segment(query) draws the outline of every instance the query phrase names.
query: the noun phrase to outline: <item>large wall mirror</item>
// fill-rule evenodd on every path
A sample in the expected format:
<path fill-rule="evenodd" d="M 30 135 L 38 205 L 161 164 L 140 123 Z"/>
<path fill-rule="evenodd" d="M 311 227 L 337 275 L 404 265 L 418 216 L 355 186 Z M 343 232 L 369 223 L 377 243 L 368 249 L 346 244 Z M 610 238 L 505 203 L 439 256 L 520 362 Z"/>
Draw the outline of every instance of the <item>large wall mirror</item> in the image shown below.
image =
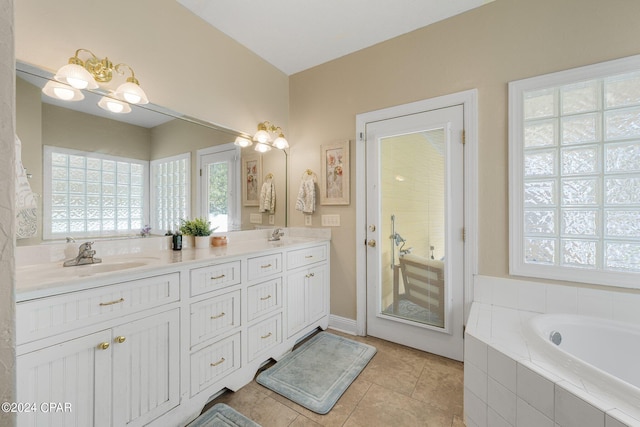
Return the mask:
<path fill-rule="evenodd" d="M 206 153 L 216 153 L 216 147 L 230 146 L 238 135 L 246 135 L 241 132 L 192 118 L 151 103 L 143 106 L 133 105 L 131 113 L 125 114 L 110 113 L 96 107 L 100 94 L 84 91 L 85 99 L 75 102 L 61 101 L 42 94 L 42 87 L 52 79 L 52 73 L 28 64 L 18 63 L 16 73 L 16 130 L 21 143 L 21 158 L 31 188 L 39 201 L 36 210 L 38 230 L 35 236 L 18 240 L 18 245 L 38 244 L 53 238 L 47 231 L 51 229 L 52 208 L 44 195 L 47 186 L 51 186 L 51 178 L 46 173 L 46 147 L 54 147 L 71 152 L 78 151 L 120 158 L 136 159 L 152 164 L 160 159 L 168 159 L 187 154 L 190 160 L 188 217 L 205 216 L 207 202 L 202 197 L 200 164 Z M 251 147 L 240 149 L 239 174 L 241 182 L 252 178 L 253 191 L 259 190 L 266 179 L 270 179 L 276 199 L 274 211 L 261 212 L 258 202 L 247 197 L 248 185 L 240 185 L 226 197 L 232 197 L 239 210 L 238 220 L 230 230 L 247 230 L 262 226 L 287 227 L 287 185 L 288 157 L 285 151 L 274 149 L 265 153 L 258 153 Z M 154 202 L 146 195 L 144 225 L 150 223 Z M 254 171 L 247 172 L 245 164 L 257 166 Z M 149 191 L 148 175 L 145 179 L 147 195 Z M 151 230 L 155 234 L 162 234 L 165 230 Z M 104 232 L 95 237 L 106 237 Z M 64 238 L 60 234 L 55 239 Z"/>

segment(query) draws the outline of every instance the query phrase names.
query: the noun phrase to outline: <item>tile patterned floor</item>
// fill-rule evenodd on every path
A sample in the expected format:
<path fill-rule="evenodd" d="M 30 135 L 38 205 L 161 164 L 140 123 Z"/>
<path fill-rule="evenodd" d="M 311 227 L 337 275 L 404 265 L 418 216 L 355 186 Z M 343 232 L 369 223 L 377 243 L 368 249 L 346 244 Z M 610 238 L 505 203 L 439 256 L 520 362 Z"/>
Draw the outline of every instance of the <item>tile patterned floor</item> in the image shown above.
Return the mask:
<path fill-rule="evenodd" d="M 331 330 L 327 331 L 375 346 L 378 351 L 365 369 L 351 385 L 328 414 L 320 415 L 310 411 L 258 384 L 254 381 L 236 392 L 227 392 L 212 401 L 204 410 L 216 403 L 224 402 L 264 427 L 289 426 L 293 427 L 320 426 L 359 426 L 374 427 L 378 426 L 411 427 L 417 426 L 440 427 L 464 427 L 462 410 L 463 400 L 463 363 L 371 337 L 356 337 Z"/>

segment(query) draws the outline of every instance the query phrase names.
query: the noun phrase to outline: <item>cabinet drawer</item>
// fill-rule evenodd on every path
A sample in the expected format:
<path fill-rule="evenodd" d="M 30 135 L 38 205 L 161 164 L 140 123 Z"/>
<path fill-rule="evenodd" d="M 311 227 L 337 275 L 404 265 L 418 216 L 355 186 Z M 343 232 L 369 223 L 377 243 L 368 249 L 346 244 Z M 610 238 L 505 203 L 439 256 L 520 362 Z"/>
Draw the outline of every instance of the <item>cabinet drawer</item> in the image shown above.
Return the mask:
<path fill-rule="evenodd" d="M 200 268 L 192 269 L 190 274 L 191 282 L 191 296 L 195 296 L 223 288 L 229 286 L 235 285 L 240 283 L 240 261 L 234 261 Z"/>
<path fill-rule="evenodd" d="M 271 254 L 248 259 L 248 280 L 254 280 L 269 276 L 273 274 L 282 272 L 282 253 L 274 253 L 276 254 Z"/>
<path fill-rule="evenodd" d="M 247 353 L 248 361 L 252 361 L 262 353 L 282 342 L 281 323 L 281 314 L 272 317 L 248 328 L 248 349 Z"/>
<path fill-rule="evenodd" d="M 98 288 L 18 303 L 16 309 L 17 343 L 20 344 L 125 315 L 142 310 L 170 303 L 179 300 L 179 272 L 165 275 L 157 276 L 105 286 Z"/>
<path fill-rule="evenodd" d="M 293 269 L 326 260 L 327 258 L 327 245 L 319 245 L 313 247 L 289 251 L 287 254 L 287 269 Z"/>
<path fill-rule="evenodd" d="M 262 315 L 270 312 L 282 306 L 281 296 L 282 294 L 282 279 L 278 277 L 274 279 L 263 283 L 253 285 L 248 287 L 247 292 L 247 312 L 248 320 L 250 321 L 257 318 Z"/>
<path fill-rule="evenodd" d="M 192 304 L 190 309 L 191 329 L 191 346 L 194 346 L 227 331 L 240 326 L 240 290 L 232 292 Z"/>
<path fill-rule="evenodd" d="M 231 373 L 239 369 L 241 364 L 240 351 L 240 332 L 215 343 L 191 355 L 190 365 L 191 369 L 190 376 L 190 383 L 191 396 L 195 395 L 209 386 L 215 383 Z"/>

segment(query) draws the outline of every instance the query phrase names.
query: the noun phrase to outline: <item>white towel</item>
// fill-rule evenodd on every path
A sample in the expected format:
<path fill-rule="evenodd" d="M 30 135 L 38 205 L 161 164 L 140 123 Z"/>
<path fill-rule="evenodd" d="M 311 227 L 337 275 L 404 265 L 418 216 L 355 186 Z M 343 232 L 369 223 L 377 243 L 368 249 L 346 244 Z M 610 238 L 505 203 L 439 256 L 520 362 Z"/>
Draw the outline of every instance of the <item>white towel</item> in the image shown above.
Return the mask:
<path fill-rule="evenodd" d="M 21 142 L 18 136 L 15 136 L 16 180 L 15 186 L 16 196 L 16 237 L 21 239 L 35 236 L 37 232 L 37 203 L 36 196 L 32 191 L 27 176 L 26 172 L 21 160 Z"/>
<path fill-rule="evenodd" d="M 271 180 L 268 180 L 263 183 L 260 195 L 259 212 L 267 212 L 272 215 L 275 211 L 275 203 L 276 199 L 275 186 Z"/>
<path fill-rule="evenodd" d="M 303 179 L 301 182 L 296 202 L 296 210 L 301 211 L 304 213 L 313 213 L 315 210 L 315 182 L 311 179 Z"/>

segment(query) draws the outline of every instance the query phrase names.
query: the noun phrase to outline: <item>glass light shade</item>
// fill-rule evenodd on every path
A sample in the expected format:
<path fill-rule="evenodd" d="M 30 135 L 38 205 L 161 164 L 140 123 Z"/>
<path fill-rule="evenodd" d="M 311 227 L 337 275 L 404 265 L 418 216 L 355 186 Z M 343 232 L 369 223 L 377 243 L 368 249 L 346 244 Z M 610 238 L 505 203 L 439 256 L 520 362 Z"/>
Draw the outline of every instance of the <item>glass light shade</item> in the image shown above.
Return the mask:
<path fill-rule="evenodd" d="M 247 138 L 240 136 L 238 136 L 235 140 L 234 144 L 241 147 L 248 147 L 252 145 L 252 141 Z"/>
<path fill-rule="evenodd" d="M 42 90 L 43 93 L 50 97 L 67 101 L 78 101 L 84 99 L 84 96 L 81 91 L 70 86 L 59 82 L 53 81 L 48 81 Z"/>
<path fill-rule="evenodd" d="M 117 88 L 115 92 L 115 96 L 122 100 L 132 104 L 145 104 L 150 103 L 145 93 L 139 85 L 131 82 L 127 82 L 122 84 Z"/>
<path fill-rule="evenodd" d="M 278 149 L 285 149 L 289 147 L 288 141 L 285 139 L 283 134 L 282 133 L 273 141 L 273 146 Z"/>
<path fill-rule="evenodd" d="M 98 106 L 103 109 L 117 114 L 125 114 L 131 112 L 131 107 L 125 102 L 109 97 L 103 96 L 98 103 Z"/>
<path fill-rule="evenodd" d="M 263 153 L 267 152 L 271 150 L 271 146 L 267 145 L 268 144 L 258 142 L 256 145 L 255 150 L 261 153 Z"/>
<path fill-rule="evenodd" d="M 264 143 L 270 142 L 270 137 L 269 133 L 265 130 L 261 130 L 263 129 L 257 131 L 253 138 L 253 140 L 259 143 L 266 144 Z"/>
<path fill-rule="evenodd" d="M 62 83 L 68 84 L 77 89 L 94 89 L 98 88 L 98 85 L 93 77 L 86 69 L 79 65 L 75 64 L 67 64 L 59 69 L 54 77 L 54 79 Z"/>

